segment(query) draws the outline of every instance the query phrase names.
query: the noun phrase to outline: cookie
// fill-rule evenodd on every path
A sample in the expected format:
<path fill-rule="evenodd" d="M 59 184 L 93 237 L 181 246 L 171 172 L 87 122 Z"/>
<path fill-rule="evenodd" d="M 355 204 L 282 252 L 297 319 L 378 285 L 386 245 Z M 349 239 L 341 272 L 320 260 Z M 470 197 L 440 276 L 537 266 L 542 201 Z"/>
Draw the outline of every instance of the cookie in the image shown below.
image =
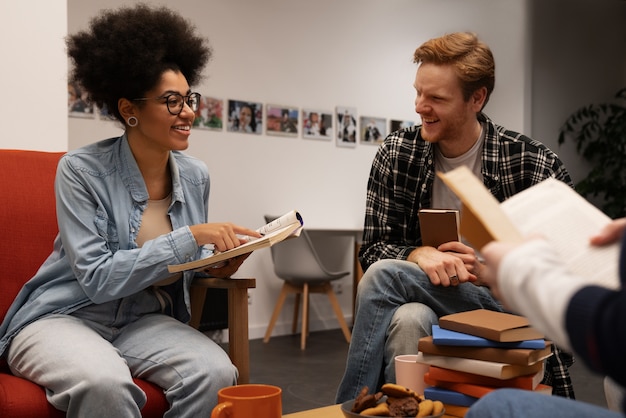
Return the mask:
<path fill-rule="evenodd" d="M 397 384 L 391 383 L 386 383 L 381 387 L 381 391 L 386 395 L 393 398 L 401 398 L 409 396 L 417 399 L 419 395 L 414 391 L 406 387 Z"/>
<path fill-rule="evenodd" d="M 395 398 L 389 405 L 389 416 L 394 417 L 414 417 L 418 414 L 419 408 L 419 403 L 417 399 L 412 396 L 406 396 L 401 398 Z"/>
<path fill-rule="evenodd" d="M 434 404 L 432 400 L 428 399 L 425 400 L 419 403 L 418 411 L 416 417 L 424 417 L 429 416 L 433 414 Z"/>
<path fill-rule="evenodd" d="M 351 411 L 358 413 L 368 408 L 375 407 L 378 402 L 382 397 L 382 392 L 378 392 L 374 394 L 369 394 L 369 388 L 366 386 L 362 388 L 354 402 Z"/>
<path fill-rule="evenodd" d="M 371 407 L 364 410 L 360 412 L 361 415 L 370 416 L 390 416 L 390 411 L 389 406 L 386 402 L 382 402 L 373 407 Z"/>

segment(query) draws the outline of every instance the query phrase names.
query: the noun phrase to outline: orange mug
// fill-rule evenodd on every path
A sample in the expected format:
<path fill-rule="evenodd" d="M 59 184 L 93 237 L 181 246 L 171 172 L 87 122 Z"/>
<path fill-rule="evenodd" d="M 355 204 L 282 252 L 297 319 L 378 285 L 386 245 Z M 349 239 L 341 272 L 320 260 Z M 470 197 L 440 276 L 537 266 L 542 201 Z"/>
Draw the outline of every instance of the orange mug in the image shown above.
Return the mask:
<path fill-rule="evenodd" d="M 232 386 L 223 388 L 218 391 L 218 405 L 213 409 L 211 418 L 282 418 L 282 411 L 281 388 L 276 386 L 260 384 L 242 384 L 244 385 Z"/>

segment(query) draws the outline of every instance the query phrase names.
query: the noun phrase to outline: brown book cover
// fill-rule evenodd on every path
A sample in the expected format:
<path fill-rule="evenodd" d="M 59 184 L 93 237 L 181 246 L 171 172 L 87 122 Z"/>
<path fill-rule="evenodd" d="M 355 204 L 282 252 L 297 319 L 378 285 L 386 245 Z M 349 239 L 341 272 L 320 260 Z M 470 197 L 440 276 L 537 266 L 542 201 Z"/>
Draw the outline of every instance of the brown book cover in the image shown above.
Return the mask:
<path fill-rule="evenodd" d="M 545 338 L 543 334 L 531 326 L 527 318 L 517 315 L 483 309 L 477 309 L 444 316 L 439 319 L 439 325 L 441 328 L 473 335 L 501 342 L 509 342 L 520 341 Z"/>
<path fill-rule="evenodd" d="M 502 379 L 470 373 L 442 368 L 434 366 L 429 366 L 428 374 L 430 378 L 438 381 L 442 381 L 462 383 L 466 383 L 503 388 L 505 387 L 529 390 L 533 390 L 542 382 L 544 375 L 544 370 L 542 369 L 532 374 L 515 377 L 508 379 Z"/>
<path fill-rule="evenodd" d="M 459 211 L 451 209 L 421 209 L 418 214 L 419 218 L 422 242 L 422 246 L 431 246 L 436 248 L 441 244 L 452 241 L 460 241 L 459 226 L 460 222 Z"/>
<path fill-rule="evenodd" d="M 552 355 L 551 344 L 548 340 L 544 349 L 516 349 L 485 347 L 459 346 L 440 345 L 434 344 L 432 335 L 420 339 L 418 343 L 418 350 L 425 353 L 445 356 L 471 358 L 474 359 L 504 363 L 523 365 L 529 365 L 543 360 Z"/>

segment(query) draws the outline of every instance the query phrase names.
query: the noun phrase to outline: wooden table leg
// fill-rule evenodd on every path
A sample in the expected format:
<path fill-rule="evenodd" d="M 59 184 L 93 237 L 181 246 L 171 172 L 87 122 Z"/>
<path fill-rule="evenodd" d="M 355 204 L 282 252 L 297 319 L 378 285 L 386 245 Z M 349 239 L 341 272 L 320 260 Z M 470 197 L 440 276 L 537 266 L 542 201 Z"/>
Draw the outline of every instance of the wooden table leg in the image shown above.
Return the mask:
<path fill-rule="evenodd" d="M 238 367 L 239 372 L 238 383 L 243 384 L 249 383 L 250 376 L 248 323 L 248 288 L 232 288 L 228 290 L 229 303 L 228 307 L 229 311 L 229 315 L 228 319 L 229 325 L 229 355 L 234 364 Z"/>

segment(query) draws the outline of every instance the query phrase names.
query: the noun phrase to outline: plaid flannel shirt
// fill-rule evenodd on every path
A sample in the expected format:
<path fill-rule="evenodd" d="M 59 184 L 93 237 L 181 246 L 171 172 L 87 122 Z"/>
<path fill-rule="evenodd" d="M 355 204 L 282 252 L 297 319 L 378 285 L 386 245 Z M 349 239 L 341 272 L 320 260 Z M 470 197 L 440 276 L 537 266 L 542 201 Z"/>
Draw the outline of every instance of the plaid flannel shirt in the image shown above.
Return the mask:
<path fill-rule="evenodd" d="M 379 259 L 406 259 L 412 250 L 421 245 L 421 238 L 418 211 L 423 208 L 431 208 L 432 193 L 435 176 L 434 146 L 421 138 L 419 125 L 391 133 L 380 146 L 373 161 L 367 188 L 365 220 L 362 245 L 359 254 L 360 262 L 364 270 Z M 573 187 L 571 178 L 557 155 L 541 143 L 519 133 L 508 130 L 495 124 L 483 113 L 477 115 L 485 130 L 481 170 L 485 185 L 500 203 L 513 195 L 549 177 L 554 177 Z M 546 365 L 546 382 L 552 384 L 554 394 L 572 398 L 574 394 L 567 368 L 573 363 L 573 357 L 557 349 Z"/>

